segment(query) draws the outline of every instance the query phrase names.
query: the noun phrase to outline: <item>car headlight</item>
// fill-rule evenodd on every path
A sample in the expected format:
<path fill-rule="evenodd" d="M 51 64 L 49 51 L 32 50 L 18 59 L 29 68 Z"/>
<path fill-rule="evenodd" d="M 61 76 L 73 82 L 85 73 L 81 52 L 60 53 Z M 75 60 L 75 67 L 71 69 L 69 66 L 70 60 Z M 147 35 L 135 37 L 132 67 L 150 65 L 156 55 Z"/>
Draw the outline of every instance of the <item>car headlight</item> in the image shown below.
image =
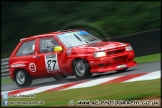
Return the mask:
<path fill-rule="evenodd" d="M 93 54 L 95 55 L 94 56 L 95 58 L 102 57 L 106 56 L 106 53 L 104 52 L 97 52 Z"/>
<path fill-rule="evenodd" d="M 131 46 L 127 46 L 126 49 L 126 51 L 130 51 L 133 50 Z"/>

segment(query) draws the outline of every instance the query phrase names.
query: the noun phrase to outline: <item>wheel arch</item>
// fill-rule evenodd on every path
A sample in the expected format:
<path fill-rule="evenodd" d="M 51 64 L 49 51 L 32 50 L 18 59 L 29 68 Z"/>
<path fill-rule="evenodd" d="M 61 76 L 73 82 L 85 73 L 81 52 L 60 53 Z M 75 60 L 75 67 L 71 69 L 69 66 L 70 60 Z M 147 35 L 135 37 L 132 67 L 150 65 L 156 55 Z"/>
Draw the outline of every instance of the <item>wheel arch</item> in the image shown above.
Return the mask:
<path fill-rule="evenodd" d="M 23 70 L 27 72 L 28 75 L 32 78 L 28 71 L 26 69 L 22 68 L 17 68 L 14 70 L 14 74 L 13 81 L 15 81 L 16 76 L 16 72 L 19 70 Z"/>
<path fill-rule="evenodd" d="M 90 69 L 91 69 L 91 68 L 88 62 L 85 58 L 74 58 L 71 63 L 72 70 L 73 72 L 73 65 L 74 61 L 81 60 L 79 59 L 84 59 L 87 63 L 88 64 Z M 74 75 L 74 72 L 73 73 Z"/>

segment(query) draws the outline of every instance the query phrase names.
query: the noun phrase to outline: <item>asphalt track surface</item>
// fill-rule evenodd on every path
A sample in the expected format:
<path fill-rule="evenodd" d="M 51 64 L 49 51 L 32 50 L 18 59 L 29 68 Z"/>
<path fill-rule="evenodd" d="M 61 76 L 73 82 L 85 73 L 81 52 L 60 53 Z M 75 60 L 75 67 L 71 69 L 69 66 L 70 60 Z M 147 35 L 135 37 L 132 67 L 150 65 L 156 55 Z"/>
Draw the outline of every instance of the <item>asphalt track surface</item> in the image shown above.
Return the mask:
<path fill-rule="evenodd" d="M 107 72 L 108 73 L 93 74 L 93 76 L 87 80 L 98 79 L 99 79 L 107 77 L 119 76 L 124 75 L 139 73 L 145 72 L 149 72 L 158 71 L 162 69 L 160 67 L 161 63 L 162 62 L 158 61 L 156 62 L 152 62 L 148 63 L 140 64 L 134 67 L 129 68 L 127 71 L 120 73 L 119 73 L 115 71 Z M 69 82 L 72 82 L 81 81 L 79 80 L 74 76 L 70 76 L 68 77 L 64 80 L 60 81 L 56 81 L 53 77 L 49 78 L 39 79 L 33 80 L 32 85 L 29 87 L 39 87 L 44 86 L 57 84 L 61 84 Z M 21 89 L 14 83 L 16 82 L 11 82 L 13 83 L 6 84 L 2 84 L 1 87 L 1 92 L 6 91 L 17 89 Z"/>

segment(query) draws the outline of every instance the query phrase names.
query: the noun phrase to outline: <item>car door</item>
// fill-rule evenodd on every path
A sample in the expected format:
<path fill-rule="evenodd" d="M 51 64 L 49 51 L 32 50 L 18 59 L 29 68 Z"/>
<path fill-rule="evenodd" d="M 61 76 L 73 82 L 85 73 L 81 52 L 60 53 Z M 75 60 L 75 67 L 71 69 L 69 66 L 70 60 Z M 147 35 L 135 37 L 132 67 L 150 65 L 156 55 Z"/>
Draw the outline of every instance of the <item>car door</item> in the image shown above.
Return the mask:
<path fill-rule="evenodd" d="M 39 43 L 37 58 L 37 65 L 39 73 L 45 77 L 46 75 L 49 76 L 47 75 L 52 74 L 56 72 L 60 72 L 60 68 L 58 64 L 58 56 L 57 58 L 58 53 L 61 53 L 59 52 L 54 52 L 54 47 L 59 46 L 59 45 L 56 40 L 52 37 L 46 37 L 42 38 L 39 38 Z"/>

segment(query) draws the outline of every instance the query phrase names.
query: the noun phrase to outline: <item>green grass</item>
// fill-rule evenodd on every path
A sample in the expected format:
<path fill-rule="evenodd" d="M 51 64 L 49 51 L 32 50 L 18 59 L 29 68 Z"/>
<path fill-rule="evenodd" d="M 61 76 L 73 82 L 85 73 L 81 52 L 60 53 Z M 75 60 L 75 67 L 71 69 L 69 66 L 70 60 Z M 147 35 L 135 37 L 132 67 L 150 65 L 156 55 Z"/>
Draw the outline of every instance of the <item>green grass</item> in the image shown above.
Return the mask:
<path fill-rule="evenodd" d="M 158 61 L 162 58 L 159 57 L 161 57 L 161 53 L 157 53 L 157 54 L 148 55 L 146 56 L 136 57 L 135 60 L 138 64 L 149 62 Z M 10 78 L 5 78 L 7 79 L 1 79 L 2 84 L 5 84 L 13 82 Z"/>
<path fill-rule="evenodd" d="M 75 102 L 81 100 L 138 100 L 143 99 L 149 97 L 160 98 L 161 94 L 160 83 L 160 79 L 156 79 L 154 80 L 144 81 L 140 81 L 125 83 L 120 83 L 101 85 L 91 87 L 74 89 L 61 91 L 58 91 L 44 92 L 36 94 L 36 98 L 10 98 L 9 101 L 44 101 L 44 105 L 45 106 L 68 106 L 68 102 L 71 100 L 74 100 Z M 39 106 L 43 106 L 43 105 L 39 105 Z"/>
<path fill-rule="evenodd" d="M 13 82 L 14 81 L 10 78 L 4 78 L 6 79 L 1 79 L 1 84 L 5 84 Z"/>
<path fill-rule="evenodd" d="M 161 60 L 161 53 L 156 53 L 158 54 L 146 55 L 148 56 L 135 57 L 134 61 L 135 60 L 138 64 L 149 62 L 152 62 Z"/>

